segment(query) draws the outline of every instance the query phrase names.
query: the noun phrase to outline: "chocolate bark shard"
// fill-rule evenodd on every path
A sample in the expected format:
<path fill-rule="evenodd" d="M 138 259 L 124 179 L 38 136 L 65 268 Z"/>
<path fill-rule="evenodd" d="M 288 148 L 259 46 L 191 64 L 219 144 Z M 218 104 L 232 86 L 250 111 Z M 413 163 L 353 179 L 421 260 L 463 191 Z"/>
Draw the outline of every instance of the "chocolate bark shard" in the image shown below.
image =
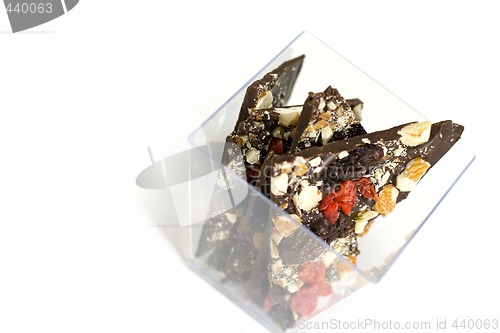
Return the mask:
<path fill-rule="evenodd" d="M 254 185 L 260 172 L 261 166 L 266 157 L 271 151 L 277 154 L 287 153 L 290 149 L 291 141 L 290 133 L 296 125 L 301 112 L 302 112 L 302 106 L 286 106 L 288 107 L 273 108 L 252 110 L 247 118 L 240 123 L 237 129 L 230 134 L 225 140 L 231 142 L 241 150 L 236 152 L 242 156 L 245 164 L 247 179 L 248 182 Z M 231 160 L 233 156 L 226 156 L 227 163 Z"/>
<path fill-rule="evenodd" d="M 294 133 L 291 148 L 292 153 L 298 150 L 302 150 L 314 146 L 321 146 L 329 142 L 341 140 L 350 137 L 366 133 L 359 120 L 356 115 L 347 102 L 337 90 L 329 85 L 324 92 L 316 93 L 310 93 L 304 104 L 302 113 Z"/>
<path fill-rule="evenodd" d="M 406 137 L 415 137 L 411 124 L 402 125 L 383 131 L 375 132 L 328 144 L 322 147 L 313 147 L 288 156 L 273 156 L 270 185 L 271 199 L 279 206 L 283 206 L 288 213 L 299 216 L 303 225 L 309 228 L 327 242 L 331 243 L 340 237 L 344 237 L 355 229 L 356 218 L 369 210 L 385 214 L 391 210 L 391 195 L 396 195 L 396 202 L 404 199 L 412 186 L 418 182 L 429 168 L 433 166 L 452 146 L 460 137 L 463 127 L 447 120 L 436 124 L 422 123 L 424 127 L 428 127 L 430 135 L 413 145 L 404 144 Z M 348 185 L 355 187 L 354 194 L 350 193 L 350 205 L 340 200 L 338 192 Z M 331 208 L 327 215 L 327 203 L 322 200 L 335 192 L 336 209 Z M 373 187 L 382 200 L 377 201 L 375 196 L 366 194 Z M 385 186 L 393 186 L 383 191 Z M 411 168 L 412 160 L 416 164 Z"/>
<path fill-rule="evenodd" d="M 275 69 L 268 73 L 262 78 L 254 82 L 247 88 L 246 92 L 235 127 L 235 131 L 241 122 L 247 118 L 252 110 L 273 107 L 280 107 L 286 105 L 290 96 L 297 78 L 301 69 L 305 55 L 300 56 L 285 62 Z"/>

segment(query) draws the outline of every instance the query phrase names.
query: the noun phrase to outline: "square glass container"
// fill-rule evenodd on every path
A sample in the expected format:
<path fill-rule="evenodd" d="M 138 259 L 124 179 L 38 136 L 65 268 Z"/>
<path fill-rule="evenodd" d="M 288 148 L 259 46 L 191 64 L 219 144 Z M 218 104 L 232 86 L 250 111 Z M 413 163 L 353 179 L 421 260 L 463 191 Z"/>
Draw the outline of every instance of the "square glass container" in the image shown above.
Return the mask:
<path fill-rule="evenodd" d="M 194 148 L 189 169 L 192 174 L 189 193 L 190 205 L 191 256 L 188 262 L 194 271 L 273 332 L 293 331 L 297 325 L 333 309 L 334 305 L 368 284 L 379 281 L 401 252 L 474 159 L 474 154 L 459 142 L 429 171 L 415 189 L 386 216 L 377 218 L 366 234 L 358 240 L 359 254 L 355 265 L 347 260 L 328 244 L 288 215 L 244 180 L 244 172 L 234 167 L 243 161 L 236 161 L 230 169 L 221 163 L 226 148 L 225 138 L 233 130 L 247 86 L 286 61 L 304 54 L 305 59 L 288 104 L 302 105 L 310 91 L 320 92 L 330 85 L 338 89 L 345 98 L 360 98 L 364 103 L 362 124 L 368 132 L 386 129 L 403 123 L 426 120 L 423 116 L 310 33 L 304 32 L 297 37 L 231 97 L 188 138 Z M 280 241 L 270 226 L 280 222 L 293 226 L 294 231 L 286 247 L 288 262 L 282 262 L 276 254 L 272 243 Z M 311 276 L 304 282 L 296 277 L 307 273 Z M 312 283 L 316 276 L 321 276 L 321 283 Z"/>

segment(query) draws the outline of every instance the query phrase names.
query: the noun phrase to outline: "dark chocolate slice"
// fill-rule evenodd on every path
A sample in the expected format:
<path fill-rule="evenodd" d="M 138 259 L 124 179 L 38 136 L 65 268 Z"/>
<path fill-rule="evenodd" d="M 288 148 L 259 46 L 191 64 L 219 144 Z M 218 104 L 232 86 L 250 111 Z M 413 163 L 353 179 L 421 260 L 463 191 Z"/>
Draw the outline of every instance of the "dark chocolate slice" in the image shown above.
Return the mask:
<path fill-rule="evenodd" d="M 235 131 L 241 122 L 247 118 L 253 109 L 262 109 L 272 107 L 281 107 L 286 105 L 290 96 L 297 78 L 300 72 L 305 56 L 303 55 L 285 62 L 275 69 L 268 73 L 262 78 L 254 82 L 247 88 L 246 92 L 235 127 Z"/>
<path fill-rule="evenodd" d="M 460 137 L 463 127 L 448 120 L 432 125 L 428 122 L 414 123 L 397 126 L 388 130 L 371 133 L 328 144 L 322 147 L 313 147 L 289 156 L 275 156 L 271 162 L 272 166 L 270 186 L 272 200 L 289 213 L 297 215 L 302 224 L 308 227 L 330 244 L 339 237 L 344 237 L 355 228 L 355 220 L 361 220 L 381 214 L 385 215 L 393 209 L 396 203 L 390 195 L 395 196 L 397 201 L 404 199 L 429 168 L 435 164 L 451 147 Z"/>
<path fill-rule="evenodd" d="M 291 148 L 292 153 L 298 150 L 306 149 L 312 146 L 320 146 L 335 141 L 366 133 L 358 118 L 347 102 L 337 90 L 329 85 L 324 92 L 316 93 L 310 93 L 304 104 L 302 112 L 295 130 L 293 134 L 293 138 Z M 363 104 L 357 103 L 358 107 Z"/>

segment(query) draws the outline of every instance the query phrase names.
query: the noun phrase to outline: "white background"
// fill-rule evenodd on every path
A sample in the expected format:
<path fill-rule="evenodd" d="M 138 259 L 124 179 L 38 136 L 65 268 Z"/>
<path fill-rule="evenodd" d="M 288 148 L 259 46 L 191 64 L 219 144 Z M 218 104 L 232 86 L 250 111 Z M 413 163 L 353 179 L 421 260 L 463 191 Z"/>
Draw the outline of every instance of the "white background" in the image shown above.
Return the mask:
<path fill-rule="evenodd" d="M 494 1 L 262 1 L 240 2 L 200 1 L 82 1 L 65 16 L 24 33 L 11 34 L 6 12 L 0 11 L 0 332 L 175 332 L 179 331 L 262 332 L 266 330 L 188 269 L 180 253 L 183 229 L 153 227 L 155 219 L 169 217 L 156 193 L 139 190 L 135 184 L 136 175 L 150 164 L 146 146 L 151 144 L 158 160 L 185 148 L 185 138 L 197 124 L 216 109 L 301 31 L 310 31 L 433 121 L 451 119 L 466 126 L 461 142 L 477 154 L 477 158 L 381 282 L 349 300 L 332 315 L 341 320 L 363 319 L 428 322 L 446 319 L 450 333 L 453 319 L 500 318 L 500 295 L 498 265 L 500 227 L 498 165 L 500 52 L 498 48 L 499 11 Z"/>

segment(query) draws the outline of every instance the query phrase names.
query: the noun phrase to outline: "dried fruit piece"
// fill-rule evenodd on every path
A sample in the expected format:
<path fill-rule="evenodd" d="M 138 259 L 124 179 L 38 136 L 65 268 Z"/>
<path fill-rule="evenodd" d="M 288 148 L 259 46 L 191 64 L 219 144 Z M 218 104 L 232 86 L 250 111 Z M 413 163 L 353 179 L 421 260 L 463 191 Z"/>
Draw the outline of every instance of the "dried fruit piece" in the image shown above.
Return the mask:
<path fill-rule="evenodd" d="M 331 284 L 325 281 L 312 285 L 311 286 L 311 287 L 318 296 L 327 296 L 333 293 L 333 290 Z"/>
<path fill-rule="evenodd" d="M 265 299 L 264 300 L 263 307 L 264 311 L 269 312 L 273 307 L 273 305 L 270 299 L 269 295 L 266 295 Z"/>
<path fill-rule="evenodd" d="M 399 192 L 397 188 L 390 184 L 384 186 L 379 194 L 379 199 L 374 206 L 374 210 L 384 216 L 391 212 L 395 208 L 397 199 Z"/>
<path fill-rule="evenodd" d="M 336 193 L 334 191 L 323 198 L 318 207 L 320 211 L 322 211 L 323 214 L 326 219 L 332 224 L 334 224 L 337 220 L 339 216 L 339 210 L 338 202 L 334 201 Z"/>
<path fill-rule="evenodd" d="M 283 154 L 284 150 L 283 141 L 284 140 L 274 137 L 269 141 L 268 150 L 268 152 L 273 152 L 277 155 L 279 155 Z"/>
<path fill-rule="evenodd" d="M 335 199 L 343 213 L 349 216 L 351 213 L 353 208 L 356 203 L 357 199 L 355 189 L 355 183 L 351 180 L 347 180 L 342 183 Z"/>
<path fill-rule="evenodd" d="M 298 275 L 300 280 L 307 284 L 314 284 L 322 282 L 325 280 L 326 267 L 322 261 L 315 262 L 308 262 L 302 265 L 299 271 Z"/>
<path fill-rule="evenodd" d="M 358 192 L 360 192 L 363 196 L 364 197 L 368 199 L 373 199 L 376 201 L 378 200 L 378 196 L 374 186 L 373 186 L 368 178 L 363 177 L 356 182 L 356 187 Z"/>
<path fill-rule="evenodd" d="M 301 317 L 304 317 L 310 315 L 317 305 L 317 295 L 316 291 L 314 287 L 307 287 L 303 288 L 291 297 L 291 310 Z"/>

